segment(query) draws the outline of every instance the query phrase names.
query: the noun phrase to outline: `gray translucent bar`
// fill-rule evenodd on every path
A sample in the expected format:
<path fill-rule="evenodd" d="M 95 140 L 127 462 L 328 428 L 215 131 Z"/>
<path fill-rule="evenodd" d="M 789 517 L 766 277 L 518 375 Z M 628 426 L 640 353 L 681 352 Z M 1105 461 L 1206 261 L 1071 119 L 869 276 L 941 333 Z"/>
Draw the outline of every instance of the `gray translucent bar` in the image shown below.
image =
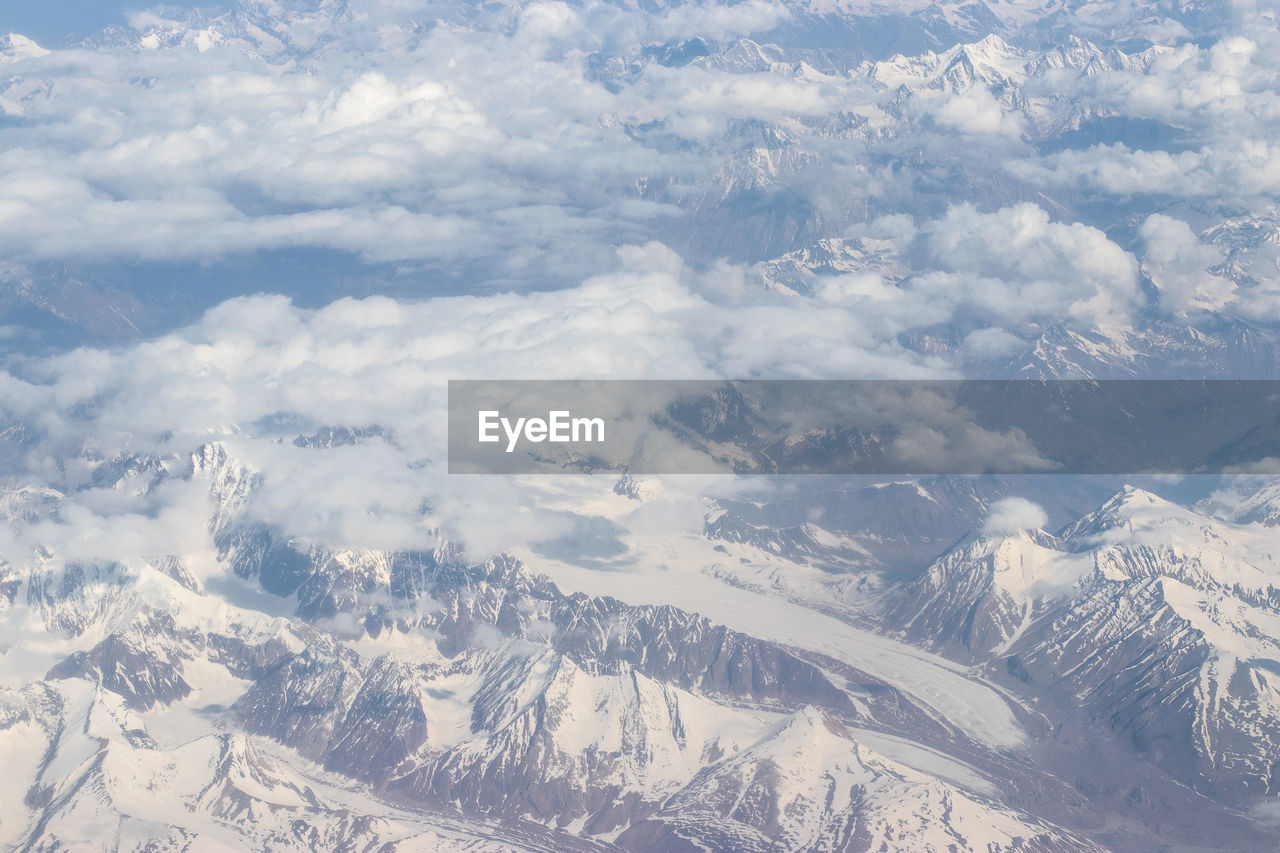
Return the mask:
<path fill-rule="evenodd" d="M 890 380 L 683 380 L 485 381 L 457 380 L 449 382 L 449 473 L 488 474 L 627 472 L 635 474 L 862 474 L 885 475 L 1066 473 L 1082 474 L 1280 473 L 1280 381 Z"/>

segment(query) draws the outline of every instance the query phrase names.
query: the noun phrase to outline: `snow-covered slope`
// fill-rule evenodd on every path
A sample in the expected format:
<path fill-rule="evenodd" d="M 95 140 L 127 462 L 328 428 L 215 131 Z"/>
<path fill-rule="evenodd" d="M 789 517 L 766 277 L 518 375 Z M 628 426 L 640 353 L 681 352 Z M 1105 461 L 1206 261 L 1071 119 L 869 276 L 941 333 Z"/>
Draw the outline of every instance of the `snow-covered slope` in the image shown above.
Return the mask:
<path fill-rule="evenodd" d="M 612 842 L 635 850 L 678 837 L 760 845 L 874 838 L 904 850 L 957 834 L 1012 850 L 1021 836 L 1040 850 L 1084 844 L 1070 832 L 1000 801 L 1005 753 L 1024 739 L 1004 699 L 938 660 L 887 641 L 877 652 L 849 655 L 867 635 L 825 616 L 829 642 L 799 629 L 805 610 L 797 605 L 790 629 L 759 631 L 774 600 L 760 596 L 727 627 L 675 606 L 578 593 L 570 595 L 508 556 L 469 565 L 448 542 L 429 552 L 338 551 L 300 544 L 246 518 L 261 477 L 218 444 L 163 459 L 94 458 L 97 489 L 193 489 L 208 496 L 208 520 L 199 552 L 141 563 L 62 562 L 55 548 L 10 571 L 14 592 L 2 609 L 7 625 L 29 625 L 39 640 L 4 652 L 6 688 L 0 746 L 24 771 L 10 780 L 3 821 L 7 842 L 38 849 L 83 848 L 110 825 L 126 849 L 147 844 L 302 849 L 432 844 L 443 849 L 594 849 Z M 754 810 L 722 814 L 730 788 L 772 778 Z M 841 552 L 844 540 L 813 525 L 804 529 L 819 562 Z M 8 501 L 16 508 L 61 499 L 27 490 Z M 705 554 L 724 556 L 703 538 Z"/>
<path fill-rule="evenodd" d="M 805 708 L 781 720 L 756 743 L 702 772 L 691 785 L 671 798 L 653 818 L 630 829 L 620 840 L 657 849 L 678 847 L 674 839 L 685 839 L 701 847 L 764 853 L 777 849 L 830 850 L 911 848 L 921 850 L 959 849 L 1064 851 L 1101 849 L 1085 841 L 1027 819 L 888 759 L 864 745 L 837 720 L 813 708 Z"/>
<path fill-rule="evenodd" d="M 1275 793 L 1271 767 L 1280 757 L 1280 682 L 1280 573 L 1272 531 L 1261 526 L 1230 524 L 1200 515 L 1140 489 L 1127 488 L 1055 536 L 1038 530 L 975 539 L 957 546 L 904 588 L 885 618 L 917 641 L 988 666 L 1018 691 L 1062 703 L 1057 713 L 1080 713 L 1117 731 L 1132 748 L 1190 785 L 1226 798 Z"/>
<path fill-rule="evenodd" d="M 888 617 L 891 622 L 902 626 L 908 635 L 925 644 L 956 643 L 980 658 L 1009 647 L 1046 608 L 1069 594 L 1093 570 L 1093 560 L 1068 553 L 1062 540 L 1040 530 L 1024 530 L 1010 534 L 978 536 L 958 544 L 929 567 L 924 574 L 910 583 Z"/>
<path fill-rule="evenodd" d="M 1194 512 L 1111 480 L 715 481 L 693 499 L 681 484 L 625 477 L 610 491 L 491 479 L 489 494 L 431 476 L 439 456 L 413 410 L 451 375 L 569 363 L 603 375 L 1144 377 L 1280 377 L 1280 217 L 1275 204 L 1274 11 L 1220 0 L 905 0 L 470 2 L 239 0 L 214 11 L 132 9 L 127 23 L 71 45 L 0 35 L 0 826 L 0 845 L 17 849 L 440 850 L 1274 850 L 1280 778 L 1280 493 L 1274 484 Z M 553 529 L 569 516 L 609 528 L 609 554 L 583 556 Z M 1050 521 L 1008 531 L 985 523 L 1008 496 L 1039 501 Z M 780 448 L 822 465 L 817 437 Z M 729 401 L 709 426 L 751 426 Z M 106 348 L 42 356 L 88 341 Z"/>

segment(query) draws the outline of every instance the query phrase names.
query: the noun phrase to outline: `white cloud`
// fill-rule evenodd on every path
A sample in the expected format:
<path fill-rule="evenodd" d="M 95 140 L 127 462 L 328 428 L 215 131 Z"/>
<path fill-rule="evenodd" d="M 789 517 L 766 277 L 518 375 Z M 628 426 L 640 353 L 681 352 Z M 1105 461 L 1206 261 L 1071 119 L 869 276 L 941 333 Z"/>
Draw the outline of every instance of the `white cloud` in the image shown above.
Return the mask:
<path fill-rule="evenodd" d="M 1113 145 L 1098 145 L 1082 150 L 1069 150 L 1042 158 L 1010 161 L 1006 167 L 1011 174 L 1036 185 L 1088 191 L 1123 197 L 1140 194 L 1151 195 L 1202 196 L 1212 194 L 1222 186 L 1214 183 L 1214 176 L 1205 169 L 1206 153 L 1201 151 L 1185 151 L 1179 152 L 1131 150 L 1119 142 Z"/>
<path fill-rule="evenodd" d="M 459 377 L 955 377 L 955 361 L 904 350 L 899 334 L 953 323 L 964 357 L 995 360 L 1016 353 L 1029 326 L 1117 324 L 1141 303 L 1137 261 L 1096 227 L 1055 219 L 1040 205 L 1007 203 L 1042 188 L 1056 217 L 1073 203 L 1146 195 L 1246 200 L 1279 188 L 1275 52 L 1267 34 L 1157 52 L 1125 71 L 1045 73 L 1024 103 L 973 85 L 962 93 L 889 91 L 856 74 L 823 74 L 739 44 L 742 67 L 708 61 L 671 69 L 638 60 L 642 48 L 696 36 L 720 41 L 777 26 L 792 14 L 783 3 L 685 3 L 651 15 L 601 3 L 468 6 L 425 29 L 404 25 L 412 5 L 396 0 L 334 22 L 301 14 L 247 51 L 234 30 L 187 32 L 174 20 L 136 16 L 154 50 L 105 47 L 43 53 L 17 40 L 0 91 L 0 197 L 0 253 L 29 262 L 210 259 L 259 250 L 310 248 L 344 251 L 372 263 L 490 264 L 518 291 L 538 265 L 560 290 L 501 293 L 487 280 L 468 280 L 471 294 L 418 300 L 344 299 L 311 311 L 272 295 L 227 301 L 191 327 L 117 351 L 81 350 L 28 365 L 27 380 L 0 373 L 0 420 L 30 423 L 42 436 L 22 461 L 28 478 L 56 482 L 59 456 L 90 447 L 171 454 L 217 438 L 269 475 L 254 512 L 296 535 L 337 545 L 412 546 L 437 522 L 483 552 L 553 536 L 565 518 L 547 508 L 552 485 L 443 475 L 445 382 Z M 811 299 L 764 292 L 731 260 L 702 269 L 649 238 L 671 220 L 675 237 L 705 221 L 721 202 L 757 191 L 791 191 L 819 210 L 826 233 L 881 237 L 909 267 L 901 278 L 867 271 L 821 277 Z M 63 522 L 27 531 L 74 553 L 185 548 L 164 530 L 199 529 L 195 499 L 175 487 L 148 499 L 88 489 Z M 1274 274 L 1247 295 L 1205 271 L 1224 257 L 1179 220 L 1152 214 L 1141 227 L 1142 260 L 1170 313 L 1228 310 L 1275 315 Z M 1119 116 L 1163 122 L 1195 140 L 1197 151 L 1144 150 L 1118 143 L 1042 156 L 1031 151 L 1032 114 L 1049 124 Z M 254 425 L 283 411 L 311 424 L 387 425 L 397 440 L 318 453 Z M 899 451 L 924 459 L 947 440 L 979 459 L 1009 447 L 996 436 L 922 431 L 905 437 Z M 993 506 L 988 532 L 1044 526 L 1041 508 L 1013 499 Z M 670 507 L 649 506 L 655 524 L 672 525 Z"/>
<path fill-rule="evenodd" d="M 129 19 L 156 49 L 141 52 L 111 45 L 49 53 L 15 49 L 10 59 L 22 68 L 0 86 L 0 108 L 25 120 L 21 130 L 0 127 L 0 252 L 29 262 L 206 259 L 267 249 L 320 248 L 349 252 L 371 262 L 471 259 L 529 267 L 536 257 L 591 257 L 592 246 L 617 242 L 619 230 L 649 235 L 654 208 L 619 206 L 619 200 L 654 203 L 636 196 L 635 185 L 654 176 L 701 177 L 716 168 L 713 158 L 661 155 L 628 137 L 624 122 L 643 115 L 693 128 L 704 113 L 716 128 L 726 121 L 823 111 L 826 102 L 818 87 L 776 75 L 723 75 L 700 69 L 656 69 L 653 80 L 612 93 L 590 77 L 583 57 L 593 49 L 632 51 L 640 44 L 698 36 L 721 39 L 775 25 L 791 14 L 782 4 L 751 0 L 727 10 L 714 3 L 686 3 L 657 16 L 602 4 L 535 3 L 510 10 L 473 10 L 465 24 L 443 21 L 421 34 L 403 3 L 371 3 L 348 15 L 335 8 L 290 11 L 269 27 L 273 9 L 249 4 L 233 15 L 192 25 L 150 12 Z"/>
<path fill-rule="evenodd" d="M 535 2 L 520 10 L 518 27 L 521 35 L 527 37 L 542 38 L 563 36 L 572 32 L 579 23 L 579 18 L 571 6 L 563 2 Z"/>
<path fill-rule="evenodd" d="M 790 9 L 783 3 L 764 0 L 747 0 L 729 5 L 713 2 L 676 4 L 653 23 L 658 35 L 668 39 L 698 37 L 722 40 L 770 30 L 793 17 Z"/>
<path fill-rule="evenodd" d="M 1024 321 L 1051 316 L 1072 317 L 1098 324 L 1122 322 L 1139 299 L 1135 260 L 1098 230 L 1080 223 L 1054 223 L 1043 209 L 1031 204 L 1019 204 L 986 215 L 965 204 L 951 208 L 944 217 L 925 226 L 925 251 L 943 273 L 920 277 L 918 287 L 955 304 L 969 304 L 994 317 L 1010 321 Z"/>
<path fill-rule="evenodd" d="M 999 500 L 992 504 L 983 525 L 983 533 L 990 535 L 1010 534 L 1031 529 L 1042 529 L 1048 522 L 1048 516 L 1038 504 L 1023 498 L 1012 497 Z"/>
<path fill-rule="evenodd" d="M 1050 221 L 1034 204 L 978 214 L 961 202 L 973 197 L 984 211 L 1041 188 L 1045 207 L 1069 219 L 1072 195 L 1107 200 L 1149 194 L 1242 200 L 1280 188 L 1274 139 L 1280 109 L 1273 52 L 1262 35 L 1155 51 L 1108 71 L 1023 67 L 1014 48 L 992 58 L 1001 74 L 1031 77 L 1024 93 L 973 85 L 959 93 L 933 89 L 923 77 L 905 100 L 862 73 L 825 73 L 735 44 L 731 54 L 670 69 L 643 59 L 644 49 L 695 36 L 725 41 L 789 21 L 789 6 L 757 0 L 738 4 L 688 3 L 648 14 L 613 4 L 548 2 L 454 9 L 428 30 L 411 25 L 412 4 L 395 1 L 363 4 L 358 15 L 332 7 L 291 11 L 280 24 L 252 34 L 242 16 L 200 22 L 226 43 L 200 52 L 189 44 L 189 26 L 168 16 L 136 16 L 134 25 L 157 36 L 155 51 L 111 46 L 11 56 L 14 72 L 0 87 L 0 105 L 22 122 L 0 128 L 0 251 L 16 262 L 70 264 L 198 260 L 277 250 L 332 250 L 420 277 L 429 292 L 441 271 L 477 288 L 564 285 L 608 268 L 611 246 L 657 239 L 680 245 L 699 264 L 742 249 L 731 233 L 743 217 L 714 218 L 715 206 L 757 193 L 799 198 L 832 235 L 880 209 L 895 215 L 853 229 L 890 228 L 899 247 L 924 247 L 907 285 L 861 277 L 827 283 L 822 297 L 898 332 L 967 314 L 1011 328 L 1054 316 L 1081 324 L 1118 321 L 1138 299 L 1132 259 L 1093 228 Z M 1028 141 L 1040 127 L 1096 117 L 1150 118 L 1184 130 L 1202 147 L 1194 151 L 1138 150 L 1119 143 L 1037 156 Z M 929 230 L 920 241 L 900 228 Z M 859 319 L 843 332 L 862 333 Z"/>
<path fill-rule="evenodd" d="M 237 456 L 269 474 L 253 512 L 299 537 L 339 546 L 410 547 L 434 524 L 445 524 L 450 534 L 488 549 L 528 541 L 528 534 L 555 526 L 533 491 L 495 487 L 496 480 L 445 477 L 444 393 L 448 379 L 468 378 L 935 377 L 955 376 L 952 363 L 906 351 L 894 338 L 899 331 L 948 321 L 956 313 L 993 320 L 1011 314 L 988 290 L 1029 286 L 1004 281 L 1046 276 L 1053 263 L 1068 265 L 1054 274 L 1086 279 L 1057 303 L 1019 296 L 1016 312 L 1024 320 L 1088 298 L 1087 287 L 1110 286 L 1089 264 L 1109 270 L 1107 254 L 1118 251 L 1089 228 L 1054 224 L 1033 208 L 984 214 L 965 208 L 917 228 L 894 219 L 895 233 L 915 235 L 957 271 L 910 278 L 896 287 L 868 274 L 832 279 L 815 299 L 746 289 L 742 269 L 724 265 L 706 274 L 692 269 L 673 251 L 657 243 L 620 249 L 615 269 L 559 291 L 446 297 L 413 302 L 385 298 L 343 299 L 316 310 L 299 309 L 280 295 L 233 299 L 208 312 L 199 323 L 154 340 L 114 351 L 83 349 L 31 365 L 26 382 L 7 375 L 0 389 L 0 416 L 36 426 L 44 436 L 24 460 L 26 476 L 55 483 L 62 477 L 52 460 L 80 452 L 89 436 L 96 447 L 146 453 L 184 452 L 212 439 L 227 442 Z M 321 452 L 292 446 L 300 427 L 280 433 L 259 425 L 284 411 L 303 424 L 388 427 L 396 440 Z M 1025 452 L 1001 437 L 960 430 L 946 436 L 948 452 L 988 459 L 992 453 Z M 994 330 L 971 335 L 967 347 L 989 353 L 1013 346 L 1014 336 Z M 919 434 L 905 437 L 899 451 L 917 459 L 935 451 L 936 440 Z M 130 516 L 147 514 L 132 501 L 115 510 Z M 92 401 L 91 421 L 72 415 Z M 419 512 L 424 501 L 436 508 L 428 519 Z M 1102 255 L 1081 261 L 1072 251 Z"/>
<path fill-rule="evenodd" d="M 981 359 L 1011 356 L 1027 346 L 1025 340 L 1002 328 L 991 327 L 974 331 L 966 336 L 962 347 L 970 356 Z"/>
<path fill-rule="evenodd" d="M 652 153 L 628 141 L 621 128 L 601 126 L 600 115 L 627 102 L 585 78 L 577 64 L 540 56 L 552 32 L 505 36 L 439 26 L 420 45 L 373 53 L 332 51 L 305 72 L 282 71 L 231 48 L 200 53 L 185 49 L 66 51 L 47 56 L 0 93 L 27 121 L 21 132 L 0 128 L 0 251 L 29 260 L 207 258 L 268 248 L 319 247 L 350 252 L 371 261 L 491 257 L 496 246 L 538 246 L 541 225 L 521 214 L 555 204 L 572 225 L 555 237 L 567 254 L 616 227 L 618 195 L 659 163 Z M 525 10 L 534 19 L 561 8 L 555 4 Z"/>
<path fill-rule="evenodd" d="M 1224 255 L 1220 249 L 1202 243 L 1186 222 L 1160 214 L 1151 214 L 1143 223 L 1140 233 L 1145 245 L 1143 265 L 1160 294 L 1161 307 L 1168 312 L 1181 316 L 1200 313 L 1221 311 L 1235 299 L 1236 284 L 1231 280 L 1209 272 L 1209 268 L 1222 263 Z"/>
<path fill-rule="evenodd" d="M 65 475 L 54 460 L 96 446 L 104 452 L 184 453 L 209 440 L 225 441 L 235 455 L 268 475 L 252 512 L 302 539 L 338 546 L 411 547 L 435 524 L 445 524 L 451 535 L 490 549 L 530 541 L 531 533 L 556 529 L 534 494 L 496 479 L 445 477 L 444 391 L 449 378 L 631 377 L 635 378 L 949 376 L 946 365 L 907 352 L 887 337 L 862 307 L 758 292 L 736 303 L 707 301 L 703 279 L 668 248 L 653 244 L 621 250 L 618 270 L 554 292 L 448 297 L 409 303 L 385 298 L 343 299 L 318 310 L 303 310 L 278 295 L 235 299 L 216 307 L 194 326 L 131 347 L 111 351 L 82 349 L 31 365 L 27 381 L 5 375 L 0 390 L 0 417 L 34 426 L 42 436 L 23 461 L 23 476 L 61 484 Z M 283 411 L 301 423 L 388 427 L 396 440 L 325 451 L 297 448 L 290 442 L 301 426 L 279 433 L 261 425 Z M 101 489 L 89 515 L 75 522 L 97 530 L 140 525 L 136 542 L 145 543 L 148 504 Z M 428 519 L 418 512 L 424 501 L 436 508 Z M 92 403 L 90 420 L 73 413 Z M 106 539 L 92 535 L 83 549 Z"/>
<path fill-rule="evenodd" d="M 943 98 L 934 115 L 937 122 L 944 127 L 952 128 L 966 134 L 995 135 L 1017 138 L 1022 134 L 1026 122 L 1020 114 L 1006 110 L 985 87 L 973 86 L 960 93 Z"/>

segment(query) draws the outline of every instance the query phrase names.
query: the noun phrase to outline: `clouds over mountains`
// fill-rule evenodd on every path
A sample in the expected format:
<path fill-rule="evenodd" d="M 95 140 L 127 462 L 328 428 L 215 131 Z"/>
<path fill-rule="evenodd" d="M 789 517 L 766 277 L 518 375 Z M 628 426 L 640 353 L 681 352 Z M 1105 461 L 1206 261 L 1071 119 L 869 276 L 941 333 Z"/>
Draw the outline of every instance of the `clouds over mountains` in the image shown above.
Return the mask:
<path fill-rule="evenodd" d="M 890 58 L 873 38 L 820 41 L 868 10 L 766 2 L 678 4 L 650 13 L 613 3 L 437 4 L 422 13 L 395 2 L 241 3 L 226 15 L 135 13 L 126 26 L 54 51 L 11 35 L 0 52 L 0 250 L 8 260 L 0 298 L 66 318 L 46 282 L 52 271 L 110 285 L 144 307 L 213 307 L 198 323 L 119 350 L 83 350 L 26 364 L 3 380 L 2 412 L 37 437 L 9 451 L 15 471 L 66 485 L 53 460 L 93 446 L 163 454 L 218 436 L 296 473 L 294 435 L 327 424 L 382 424 L 396 437 L 308 461 L 307 476 L 281 477 L 277 504 L 300 533 L 398 537 L 417 523 L 422 491 L 408 466 L 439 466 L 444 380 L 466 376 L 949 376 L 1019 351 L 1051 328 L 1124 330 L 1154 317 L 1188 323 L 1212 315 L 1275 322 L 1279 221 L 1273 197 L 1276 49 L 1269 35 L 1221 33 L 1193 45 L 1175 26 L 1144 31 L 1159 43 L 1109 42 L 1105 25 L 1053 18 L 1092 37 L 1042 38 L 1013 12 L 986 24 L 930 23 L 932 46 Z M 288 286 L 241 273 L 267 253 L 346 258 Z M 355 496 L 371 465 L 390 486 L 373 514 L 323 505 L 327 495 Z M 175 280 L 167 303 L 134 284 L 157 271 Z M 391 514 L 411 527 L 378 530 L 334 520 Z M 807 285 L 779 287 L 769 277 L 778 265 L 798 264 Z M 9 319 L 8 341 L 22 341 L 18 320 Z M 218 282 L 207 294 L 182 278 Z M 924 7 L 901 12 L 922 28 Z M 253 296 L 261 288 L 305 297 Z"/>
<path fill-rule="evenodd" d="M 1222 219 L 1222 203 L 1267 208 L 1274 180 L 1275 62 L 1267 39 L 1228 35 L 1202 48 L 1187 42 L 1128 52 L 1079 40 L 1038 48 L 994 37 L 885 62 L 859 41 L 818 51 L 794 46 L 822 9 L 753 1 L 744 5 L 680 4 L 652 15 L 607 2 L 511 4 L 482 10 L 445 4 L 415 15 L 393 3 L 243 3 L 221 16 L 134 13 L 129 24 L 77 46 L 46 52 L 19 36 L 8 40 L 0 96 L 0 252 L 29 267 L 191 263 L 208 265 L 265 252 L 338 252 L 405 293 L 566 286 L 616 268 L 614 247 L 658 240 L 701 268 L 721 259 L 741 266 L 889 215 L 908 214 L 929 240 L 899 247 L 933 308 L 982 305 L 986 322 L 1025 321 L 1030 312 L 1092 322 L 1121 319 L 1141 298 L 1134 276 L 1149 243 L 1105 236 L 1116 215 L 1141 218 L 1158 208 L 1198 233 Z M 977 260 L 963 247 L 951 258 L 944 231 L 971 232 L 973 247 L 1009 233 L 1001 261 Z M 1226 310 L 1246 302 L 1198 266 L 1183 271 L 1216 295 L 1188 298 Z M 1019 21 L 1009 16 L 993 25 L 1010 37 Z M 1152 260 L 1168 279 L 1167 254 Z M 1010 292 L 1022 303 L 1009 318 Z"/>
<path fill-rule="evenodd" d="M 863 484 L 829 478 L 448 476 L 446 382 L 461 378 L 1280 377 L 1280 216 L 1276 188 L 1276 21 L 1268 3 L 1038 0 L 564 0 L 227 0 L 216 13 L 180 0 L 72 40 L 0 34 L 0 730 L 16 759 L 1 832 L 28 846 L 97 838 L 108 823 L 141 845 L 171 820 L 237 847 L 325 846 L 450 843 L 371 816 L 421 800 L 476 838 L 552 850 L 674 845 L 771 849 L 805 837 L 856 846 L 883 823 L 901 846 L 974 842 L 1055 847 L 1046 823 L 990 820 L 1032 808 L 1106 844 L 1154 849 L 1169 840 L 1265 849 L 1238 805 L 1265 788 L 1278 751 L 1255 721 L 1276 718 L 1268 666 L 1270 532 L 1233 523 L 1274 521 L 1274 489 L 1212 496 L 1231 525 L 1173 507 L 1146 493 L 1045 476 Z M 820 470 L 828 448 L 881 445 L 926 472 L 940 457 L 1038 459 L 1027 435 L 979 430 L 936 393 L 876 398 L 882 431 L 828 431 L 775 400 L 805 435 L 767 447 Z M 952 663 L 897 640 L 936 644 L 977 612 L 992 653 L 974 670 L 976 643 Z M 911 768 L 913 793 L 883 814 L 865 792 Z M 686 416 L 751 430 L 735 399 L 718 396 Z M 1070 530 L 1104 538 L 1082 550 L 1042 530 L 1080 519 Z M 858 758 L 833 800 L 831 756 Z M 1115 602 L 1130 602 L 1125 643 L 1113 643 Z M 1065 616 L 1084 626 L 1069 650 L 1058 641 Z M 764 794 L 741 808 L 744 772 Z M 1107 692 L 1161 700 L 1124 709 Z M 1198 671 L 1211 693 L 1183 702 Z M 356 783 L 387 785 L 365 800 Z"/>

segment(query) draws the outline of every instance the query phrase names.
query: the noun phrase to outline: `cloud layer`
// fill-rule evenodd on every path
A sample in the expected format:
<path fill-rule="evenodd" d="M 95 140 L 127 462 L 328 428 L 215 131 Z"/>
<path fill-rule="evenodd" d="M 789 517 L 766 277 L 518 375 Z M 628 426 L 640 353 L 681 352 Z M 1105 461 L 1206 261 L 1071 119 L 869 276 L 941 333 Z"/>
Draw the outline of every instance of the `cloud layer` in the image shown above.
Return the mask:
<path fill-rule="evenodd" d="M 208 265 L 265 251 L 332 251 L 352 256 L 377 276 L 408 276 L 415 292 L 566 286 L 613 268 L 614 247 L 657 239 L 698 265 L 753 262 L 762 244 L 783 250 L 903 213 L 930 229 L 923 244 L 900 246 L 940 323 L 949 307 L 981 304 L 1006 323 L 1026 322 L 1030 303 L 1083 324 L 1118 321 L 1141 299 L 1134 273 L 1159 240 L 1116 247 L 1101 231 L 1112 224 L 1099 210 L 1128 210 L 1139 196 L 1198 233 L 1220 221 L 1224 204 L 1257 209 L 1275 196 L 1276 45 L 1269 35 L 1225 35 L 1202 47 L 1187 41 L 1127 54 L 1077 39 L 1031 51 L 992 36 L 942 52 L 869 63 L 863 45 L 821 54 L 793 46 L 804 25 L 805 8 L 754 0 L 731 7 L 696 2 L 649 14 L 611 3 L 440 4 L 423 20 L 396 2 L 276 4 L 244 1 L 223 17 L 135 12 L 129 25 L 77 47 L 47 51 L 18 36 L 7 40 L 0 108 L 0 249 L 12 262 L 89 270 L 107 265 L 191 262 Z M 1202 275 L 1202 253 L 1165 254 L 1151 260 L 1152 277 L 1171 281 Z M 1221 291 L 1200 306 L 1267 319 L 1262 302 Z M 1172 288 L 1161 307 L 1179 315 L 1186 307 Z M 1011 11 L 1004 27 L 1024 25 Z"/>
<path fill-rule="evenodd" d="M 255 512 L 299 537 L 394 547 L 418 541 L 427 525 L 452 525 L 489 547 L 553 534 L 555 514 L 493 481 L 442 480 L 445 381 L 462 377 L 957 377 L 968 365 L 1006 359 L 1052 328 L 1123 330 L 1156 317 L 1184 324 L 1212 316 L 1266 323 L 1280 321 L 1276 71 L 1280 52 L 1273 32 L 1239 9 L 1196 43 L 1178 20 L 1152 21 L 1141 49 L 1106 42 L 1127 19 L 1067 22 L 1100 42 L 1065 36 L 1036 46 L 1036 28 L 1004 9 L 1003 34 L 970 32 L 943 49 L 885 58 L 869 42 L 814 48 L 809 12 L 868 11 L 857 4 L 685 3 L 649 12 L 610 2 L 504 4 L 262 2 L 214 18 L 155 9 L 80 45 L 50 50 L 17 36 L 0 43 L 0 294 L 59 316 L 46 271 L 107 278 L 143 302 L 145 273 L 173 265 L 253 264 L 258 253 L 331 253 L 351 259 L 366 293 L 393 278 L 418 299 L 347 298 L 313 309 L 221 273 L 216 297 L 178 283 L 173 291 L 210 311 L 197 323 L 137 344 L 29 360 L 0 376 L 5 471 L 16 480 L 74 491 L 87 553 L 112 525 L 136 531 L 126 541 L 158 547 L 155 518 L 193 505 L 190 496 L 93 487 L 92 467 L 119 452 L 167 457 L 216 439 L 268 475 Z M 395 438 L 321 452 L 293 446 L 294 435 L 326 425 L 364 427 L 378 423 Z M 807 287 L 768 287 L 767 261 L 801 266 Z M 1013 504 L 993 513 L 993 525 L 1039 517 Z M 6 546 L 21 552 L 37 540 L 24 533 Z"/>

